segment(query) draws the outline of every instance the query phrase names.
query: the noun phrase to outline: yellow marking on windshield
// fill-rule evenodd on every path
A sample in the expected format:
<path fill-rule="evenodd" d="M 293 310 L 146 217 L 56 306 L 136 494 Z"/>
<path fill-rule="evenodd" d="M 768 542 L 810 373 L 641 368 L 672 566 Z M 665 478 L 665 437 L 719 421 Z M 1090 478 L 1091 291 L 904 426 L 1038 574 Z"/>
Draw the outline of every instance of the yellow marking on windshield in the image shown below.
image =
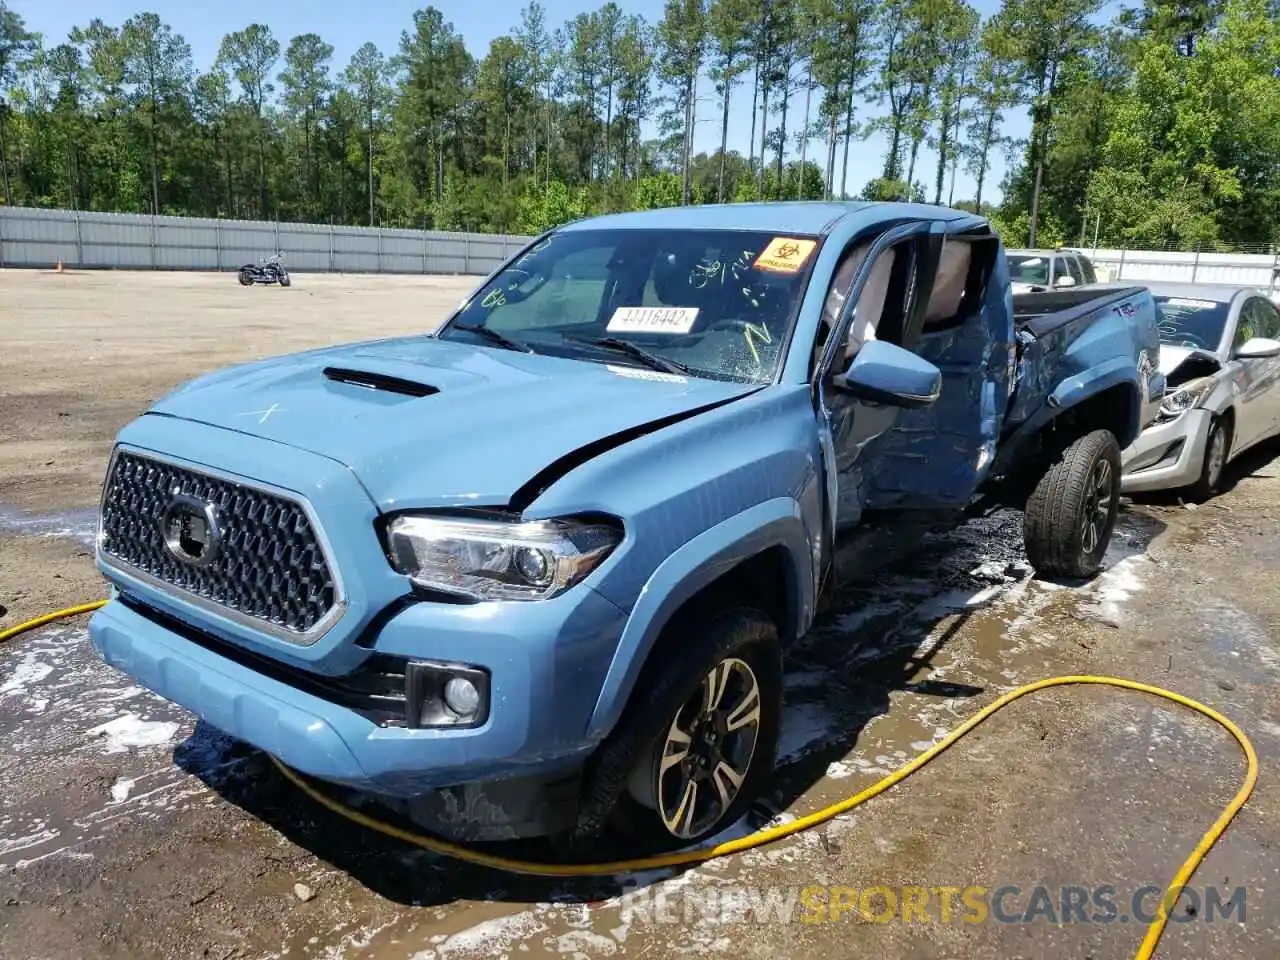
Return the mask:
<path fill-rule="evenodd" d="M 752 354 L 756 364 L 760 366 L 761 360 L 754 341 L 758 338 L 762 344 L 772 344 L 771 336 L 766 326 L 746 323 L 744 327 L 744 338 Z"/>

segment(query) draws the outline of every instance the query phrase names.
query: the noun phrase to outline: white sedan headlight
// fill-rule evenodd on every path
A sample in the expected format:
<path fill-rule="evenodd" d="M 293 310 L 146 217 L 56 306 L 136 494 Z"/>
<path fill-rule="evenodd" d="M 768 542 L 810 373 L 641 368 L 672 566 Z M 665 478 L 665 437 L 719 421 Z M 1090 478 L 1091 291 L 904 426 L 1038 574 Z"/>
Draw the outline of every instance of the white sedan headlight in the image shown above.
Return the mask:
<path fill-rule="evenodd" d="M 1213 386 L 1213 378 L 1206 377 L 1194 380 L 1167 392 L 1161 401 L 1160 412 L 1160 419 L 1165 420 L 1175 419 L 1198 404 Z"/>
<path fill-rule="evenodd" d="M 580 582 L 610 554 L 623 537 L 619 529 L 609 525 L 568 520 L 546 520 L 523 522 L 409 514 L 395 518 L 387 527 L 388 549 L 394 566 L 421 587 L 479 600 L 537 600 L 552 598 Z"/>

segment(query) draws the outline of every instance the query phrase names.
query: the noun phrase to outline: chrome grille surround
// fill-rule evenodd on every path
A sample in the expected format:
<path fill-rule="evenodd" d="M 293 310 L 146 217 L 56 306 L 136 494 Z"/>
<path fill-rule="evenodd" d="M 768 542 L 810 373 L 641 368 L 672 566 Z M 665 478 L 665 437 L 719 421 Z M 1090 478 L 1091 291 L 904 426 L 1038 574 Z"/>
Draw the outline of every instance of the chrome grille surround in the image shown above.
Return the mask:
<path fill-rule="evenodd" d="M 321 527 L 308 503 L 294 494 L 261 483 L 207 468 L 190 466 L 147 451 L 117 448 L 112 455 L 101 503 L 97 550 L 103 564 L 242 626 L 295 645 L 308 646 L 319 640 L 341 618 L 346 608 L 345 593 Z M 178 559 L 166 544 L 164 520 L 175 498 L 204 501 L 216 508 L 221 542 L 215 558 L 206 566 L 193 566 Z"/>

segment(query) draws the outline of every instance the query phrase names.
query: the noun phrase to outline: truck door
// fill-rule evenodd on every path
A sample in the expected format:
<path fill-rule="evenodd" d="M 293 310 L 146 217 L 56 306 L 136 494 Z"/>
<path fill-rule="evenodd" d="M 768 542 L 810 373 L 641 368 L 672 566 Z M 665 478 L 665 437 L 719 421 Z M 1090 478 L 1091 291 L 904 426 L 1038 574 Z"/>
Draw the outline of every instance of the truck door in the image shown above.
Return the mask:
<path fill-rule="evenodd" d="M 836 472 L 836 523 L 840 530 L 858 522 L 865 511 L 919 510 L 948 511 L 968 505 L 992 460 L 1009 393 L 1014 354 L 1012 315 L 1006 284 L 992 283 L 1000 244 L 987 229 L 948 233 L 945 222 L 901 228 L 886 235 L 867 260 L 893 252 L 893 261 L 876 338 L 890 340 L 937 366 L 944 376 L 939 400 L 922 409 L 902 410 L 857 402 L 830 390 L 822 390 L 823 410 L 830 424 Z M 847 365 L 858 346 L 856 338 L 828 360 L 825 377 Z M 856 316 L 864 298 L 877 292 L 874 284 L 868 283 L 858 290 Z M 874 262 L 863 270 L 868 279 L 875 273 Z"/>
<path fill-rule="evenodd" d="M 867 455 L 868 445 L 893 427 L 902 411 L 897 407 L 871 403 L 830 387 L 832 378 L 846 369 L 863 343 L 872 338 L 902 344 L 905 339 L 912 293 L 916 286 L 920 242 L 929 236 L 932 224 L 914 221 L 850 243 L 835 271 L 832 288 L 828 291 L 821 330 L 814 348 L 812 380 L 822 429 L 830 503 L 828 535 L 851 528 L 860 521 L 864 508 L 865 490 L 876 468 Z"/>

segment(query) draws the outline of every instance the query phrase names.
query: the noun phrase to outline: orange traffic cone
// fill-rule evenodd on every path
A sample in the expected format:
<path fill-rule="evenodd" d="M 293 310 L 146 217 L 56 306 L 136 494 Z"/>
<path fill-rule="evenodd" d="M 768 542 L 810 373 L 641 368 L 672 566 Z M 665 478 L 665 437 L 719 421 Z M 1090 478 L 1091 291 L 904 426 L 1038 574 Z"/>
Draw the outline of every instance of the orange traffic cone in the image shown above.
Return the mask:
<path fill-rule="evenodd" d="M 60 274 L 64 272 L 63 262 L 59 259 L 56 264 L 56 268 L 55 272 Z"/>

